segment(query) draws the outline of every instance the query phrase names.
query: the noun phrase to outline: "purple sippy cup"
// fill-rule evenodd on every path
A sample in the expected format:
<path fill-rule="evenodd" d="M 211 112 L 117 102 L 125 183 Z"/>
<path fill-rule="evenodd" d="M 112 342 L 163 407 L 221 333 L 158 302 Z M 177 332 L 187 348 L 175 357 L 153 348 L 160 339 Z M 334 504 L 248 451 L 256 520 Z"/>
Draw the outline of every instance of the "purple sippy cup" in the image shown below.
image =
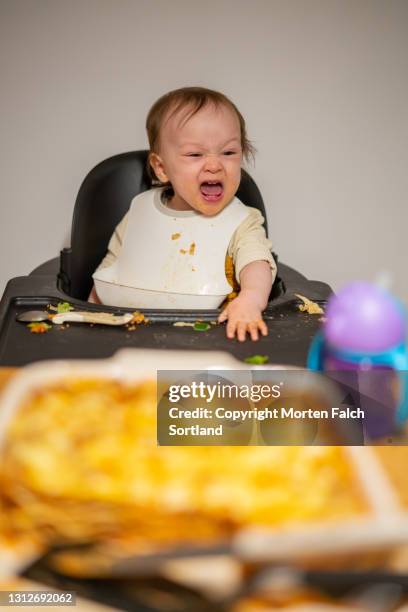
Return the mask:
<path fill-rule="evenodd" d="M 396 425 L 408 418 L 408 398 L 406 380 L 407 361 L 406 340 L 406 316 L 402 304 L 388 292 L 374 284 L 366 282 L 353 282 L 345 287 L 336 295 L 330 297 L 326 311 L 326 320 L 322 330 L 313 340 L 308 357 L 308 367 L 313 370 L 325 371 L 349 386 L 353 386 L 352 370 L 362 374 L 354 377 L 354 381 L 358 380 L 358 392 L 366 407 L 364 427 L 371 438 L 386 435 L 392 432 Z M 394 392 L 399 385 L 399 394 Z"/>

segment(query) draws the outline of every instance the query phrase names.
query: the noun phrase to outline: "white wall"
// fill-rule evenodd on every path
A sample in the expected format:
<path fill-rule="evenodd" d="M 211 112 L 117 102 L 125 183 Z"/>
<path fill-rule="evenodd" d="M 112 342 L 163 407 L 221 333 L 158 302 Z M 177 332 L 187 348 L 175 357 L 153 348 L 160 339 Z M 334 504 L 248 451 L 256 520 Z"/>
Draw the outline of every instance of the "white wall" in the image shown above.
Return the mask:
<path fill-rule="evenodd" d="M 115 153 L 145 147 L 144 118 L 152 102 L 168 89 L 197 84 L 221 90 L 232 98 L 246 117 L 250 134 L 259 152 L 253 173 L 267 204 L 271 236 L 282 260 L 298 268 L 310 278 L 322 279 L 337 287 L 352 278 L 374 278 L 381 269 L 393 273 L 394 291 L 408 301 L 407 249 L 408 37 L 408 4 L 407 0 L 72 0 L 0 0 L 1 131 L 0 150 L 1 190 L 0 290 L 12 276 L 27 274 L 35 265 L 58 254 L 61 247 L 68 244 L 73 203 L 82 178 L 97 162 Z"/>

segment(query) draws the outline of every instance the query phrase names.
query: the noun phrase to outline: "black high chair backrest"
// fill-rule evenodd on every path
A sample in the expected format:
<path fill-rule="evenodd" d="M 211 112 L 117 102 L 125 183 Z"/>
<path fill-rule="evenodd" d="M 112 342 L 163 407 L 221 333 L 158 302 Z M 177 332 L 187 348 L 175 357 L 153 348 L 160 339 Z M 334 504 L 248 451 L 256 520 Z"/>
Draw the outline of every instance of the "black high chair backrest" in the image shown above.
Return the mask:
<path fill-rule="evenodd" d="M 60 288 L 71 297 L 86 300 L 92 287 L 92 275 L 106 253 L 110 238 L 116 226 L 128 210 L 132 199 L 138 194 L 151 188 L 152 184 L 147 171 L 147 149 L 115 155 L 101 162 L 88 173 L 79 190 L 74 210 L 71 234 L 71 247 L 62 250 L 59 277 Z M 247 172 L 243 170 L 237 197 L 245 204 L 259 209 L 265 218 L 265 227 L 267 230 L 265 210 L 261 194 L 256 184 Z"/>

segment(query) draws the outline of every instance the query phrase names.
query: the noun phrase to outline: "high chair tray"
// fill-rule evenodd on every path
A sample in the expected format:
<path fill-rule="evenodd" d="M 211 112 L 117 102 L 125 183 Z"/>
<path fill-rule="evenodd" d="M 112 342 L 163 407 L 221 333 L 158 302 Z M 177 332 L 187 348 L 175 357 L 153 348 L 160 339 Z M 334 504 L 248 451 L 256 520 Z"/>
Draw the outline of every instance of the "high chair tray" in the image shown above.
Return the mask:
<path fill-rule="evenodd" d="M 290 365 L 305 366 L 310 342 L 320 325 L 320 315 L 309 315 L 299 311 L 300 300 L 294 296 L 296 292 L 316 301 L 324 307 L 331 290 L 329 286 L 317 281 L 309 281 L 297 273 L 293 287 L 286 285 L 286 293 L 270 302 L 264 317 L 269 329 L 269 336 L 261 338 L 258 342 L 247 341 L 243 343 L 226 339 L 225 325 L 212 325 L 208 331 L 196 331 L 190 327 L 174 327 L 175 322 L 216 321 L 219 311 L 171 311 L 167 310 L 143 311 L 150 321 L 148 325 L 137 325 L 133 331 L 123 327 L 113 327 L 72 323 L 64 329 L 56 325 L 46 333 L 35 334 L 24 324 L 16 321 L 17 314 L 31 310 L 42 310 L 63 301 L 69 301 L 76 310 L 101 312 L 124 313 L 127 309 L 89 304 L 69 297 L 57 289 L 55 276 L 47 275 L 17 277 L 9 282 L 0 304 L 0 366 L 21 366 L 38 360 L 76 358 L 103 358 L 111 356 L 120 348 L 131 347 L 171 349 L 220 350 L 228 352 L 240 360 L 255 354 L 267 355 L 270 363 L 284 363 Z"/>
<path fill-rule="evenodd" d="M 283 363 L 299 366 L 305 366 L 309 345 L 321 322 L 319 315 L 308 315 L 299 311 L 298 306 L 299 302 L 295 299 L 289 302 L 271 307 L 265 312 L 265 320 L 269 329 L 269 336 L 260 338 L 258 342 L 247 341 L 243 343 L 226 338 L 225 325 L 211 325 L 207 331 L 196 331 L 190 326 L 180 327 L 173 324 L 177 322 L 216 321 L 218 311 L 174 311 L 170 312 L 144 311 L 150 323 L 137 325 L 133 329 L 126 326 L 117 327 L 101 325 L 76 324 L 54 325 L 45 334 L 32 333 L 27 325 L 16 321 L 16 316 L 24 311 L 35 310 L 45 310 L 50 305 L 57 305 L 54 297 L 15 297 L 9 303 L 0 328 L 0 366 L 21 366 L 34 361 L 47 359 L 86 358 L 100 358 L 109 357 L 120 348 L 129 347 L 171 349 L 222 350 L 230 353 L 237 358 L 243 360 L 247 357 L 256 354 L 267 355 L 270 363 Z M 88 310 L 96 310 L 91 305 Z"/>

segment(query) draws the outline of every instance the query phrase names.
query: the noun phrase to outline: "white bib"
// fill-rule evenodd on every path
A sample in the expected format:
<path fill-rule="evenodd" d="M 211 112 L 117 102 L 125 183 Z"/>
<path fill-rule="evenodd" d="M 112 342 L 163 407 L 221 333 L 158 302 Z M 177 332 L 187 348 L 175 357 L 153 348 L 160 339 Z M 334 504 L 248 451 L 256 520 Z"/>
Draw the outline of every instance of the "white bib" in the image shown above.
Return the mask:
<path fill-rule="evenodd" d="M 235 230 L 249 214 L 248 208 L 235 197 L 220 213 L 210 218 L 194 211 L 174 211 L 163 204 L 160 198 L 165 188 L 155 188 L 136 196 L 131 203 L 121 251 L 117 259 L 111 267 L 95 272 L 94 277 L 97 292 L 102 302 L 106 304 L 144 308 L 216 308 L 232 290 L 225 276 L 225 259 L 229 243 Z M 109 295 L 104 294 L 103 285 L 110 284 Z"/>

